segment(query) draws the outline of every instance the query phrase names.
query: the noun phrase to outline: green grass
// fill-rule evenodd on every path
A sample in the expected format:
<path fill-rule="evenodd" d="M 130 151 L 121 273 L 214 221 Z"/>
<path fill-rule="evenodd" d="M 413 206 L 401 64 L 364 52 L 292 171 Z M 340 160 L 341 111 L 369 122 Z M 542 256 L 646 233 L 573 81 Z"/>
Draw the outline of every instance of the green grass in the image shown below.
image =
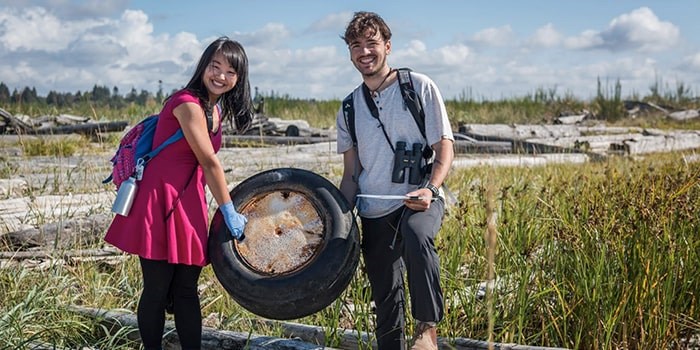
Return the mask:
<path fill-rule="evenodd" d="M 532 168 L 479 168 L 456 170 L 449 176 L 449 186 L 458 196 L 459 204 L 450 208 L 438 241 L 447 314 L 439 329 L 442 336 L 464 337 L 510 343 L 590 349 L 645 348 L 680 348 L 681 340 L 700 332 L 700 313 L 697 306 L 700 286 L 700 240 L 698 236 L 700 201 L 700 163 L 684 163 L 679 154 L 651 156 L 643 160 L 613 158 L 609 161 L 579 165 L 555 165 Z M 65 307 L 74 304 L 92 307 L 135 309 L 140 290 L 140 277 L 137 261 L 133 257 L 116 266 L 92 263 L 58 264 L 42 270 L 14 267 L 0 269 L 0 283 L 4 292 L 0 298 L 0 348 L 27 348 L 24 344 L 43 342 L 69 347 L 85 344 L 111 344 L 117 348 L 127 341 L 124 334 L 107 336 L 92 320 L 71 314 Z M 332 305 L 318 313 L 296 321 L 325 327 L 329 332 L 337 327 L 348 327 L 371 333 L 373 326 L 366 278 L 359 272 L 342 296 Z M 213 282 L 201 293 L 203 316 L 214 315 L 222 328 L 247 331 L 251 327 L 246 320 L 255 317 L 239 307 L 216 282 L 211 268 L 206 268 L 199 283 Z M 487 280 L 487 194 L 492 185 L 497 237 L 494 264 L 496 281 L 490 308 L 488 299 L 476 298 L 475 285 Z M 253 329 L 275 335 L 276 329 Z M 349 303 L 354 305 L 354 313 L 347 312 Z M 331 336 L 329 346 L 340 340 Z"/>
<path fill-rule="evenodd" d="M 683 349 L 683 340 L 700 333 L 700 312 L 698 308 L 700 285 L 700 177 L 700 162 L 685 162 L 681 152 L 636 158 L 618 157 L 586 164 L 504 168 L 483 167 L 453 170 L 447 182 L 459 201 L 449 208 L 437 244 L 441 259 L 443 289 L 446 300 L 446 317 L 440 325 L 440 335 L 512 343 L 585 349 Z M 129 349 L 139 347 L 127 339 L 126 332 L 111 333 L 93 320 L 68 311 L 68 305 L 135 310 L 140 291 L 140 273 L 137 258 L 131 257 L 119 264 L 76 262 L 49 264 L 40 269 L 17 265 L 0 267 L 0 349 L 31 349 L 35 344 L 47 343 L 59 348 L 92 348 Z M 455 131 L 462 123 L 536 123 L 550 119 L 565 111 L 590 110 L 597 114 L 603 105 L 618 98 L 615 90 L 603 86 L 598 100 L 586 102 L 542 90 L 525 97 L 504 101 L 477 101 L 467 96 L 446 103 Z M 372 333 L 373 321 L 367 278 L 359 271 L 339 300 L 318 313 L 295 321 L 324 327 L 330 335 L 328 346 L 337 346 L 340 337 L 333 332 L 337 326 Z M 248 319 L 256 317 L 234 303 L 217 281 L 209 266 L 200 278 L 202 314 L 216 321 L 219 328 L 279 336 L 281 330 L 253 325 Z M 305 119 L 314 127 L 333 127 L 340 101 L 306 101 L 269 97 L 265 102 L 266 114 L 287 119 Z M 111 137 L 98 144 L 95 151 L 86 147 L 90 140 L 26 141 L 9 146 L 20 148 L 25 155 L 61 158 L 114 149 L 118 138 Z M 33 184 L 28 195 L 80 193 L 77 178 L 94 176 L 103 171 L 87 164 L 73 171 L 54 170 L 53 183 Z M 159 108 L 132 105 L 122 110 L 96 110 L 85 105 L 63 113 L 136 121 Z M 608 125 L 700 130 L 700 120 L 678 122 L 656 116 L 607 121 Z M 687 108 L 698 108 L 698 101 L 681 94 L 659 93 L 650 97 L 649 101 L 670 103 Z M 16 157 L 1 157 L 0 174 L 3 178 L 22 176 L 24 169 Z M 478 285 L 489 280 L 489 266 L 495 277 L 493 293 L 482 299 L 476 293 Z M 42 108 L 24 105 L 22 113 L 51 112 Z M 493 237 L 493 260 L 489 259 L 487 237 Z M 339 177 L 340 169 L 334 168 L 329 172 Z"/>
<path fill-rule="evenodd" d="M 496 269 L 501 288 L 496 291 L 496 338 L 500 341 L 587 349 L 636 348 L 677 348 L 681 339 L 700 332 L 698 327 L 697 292 L 700 288 L 700 269 L 697 263 L 700 253 L 700 241 L 697 236 L 700 186 L 700 164 L 684 164 L 677 155 L 666 155 L 639 162 L 622 159 L 578 166 L 550 166 L 534 169 L 498 169 L 496 177 L 500 189 L 498 230 L 499 242 Z M 484 187 L 480 184 L 490 176 L 486 170 L 472 170 L 450 177 L 453 186 L 465 190 L 459 183 L 480 183 L 467 190 L 457 213 L 448 219 L 443 237 L 450 236 L 446 280 L 457 290 L 485 278 L 484 213 Z M 477 303 L 449 315 L 455 325 L 463 325 L 463 332 L 477 338 L 486 339 L 484 313 Z M 456 253 L 452 248 L 465 245 Z M 462 231 L 467 237 L 455 234 Z M 477 272 L 464 274 L 460 271 Z"/>

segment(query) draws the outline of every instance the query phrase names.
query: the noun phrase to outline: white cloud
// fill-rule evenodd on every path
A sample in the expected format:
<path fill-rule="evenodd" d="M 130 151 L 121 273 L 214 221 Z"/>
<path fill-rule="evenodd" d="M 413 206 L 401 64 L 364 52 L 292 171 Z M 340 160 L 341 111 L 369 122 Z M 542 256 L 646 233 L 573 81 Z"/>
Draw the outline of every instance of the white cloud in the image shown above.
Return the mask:
<path fill-rule="evenodd" d="M 343 31 L 348 22 L 352 19 L 353 13 L 351 12 L 343 12 L 341 13 L 336 13 L 330 14 L 315 22 L 310 25 L 309 30 L 313 32 L 339 31 Z M 342 35 L 342 32 L 338 32 L 338 35 Z"/>
<path fill-rule="evenodd" d="M 629 13 L 621 15 L 613 19 L 605 30 L 599 31 L 587 30 L 578 36 L 565 39 L 565 43 L 568 48 L 577 49 L 606 49 L 613 52 L 630 50 L 645 51 L 659 51 L 676 45 L 680 38 L 680 30 L 673 23 L 661 21 L 648 7 L 643 7 Z"/>
<path fill-rule="evenodd" d="M 251 33 L 235 32 L 232 38 L 239 41 L 246 46 L 254 46 L 272 48 L 283 42 L 291 36 L 291 32 L 284 24 L 278 23 L 269 23 L 264 25 L 262 29 Z"/>
<path fill-rule="evenodd" d="M 688 68 L 692 70 L 700 72 L 700 52 L 699 52 L 692 55 L 688 56 L 683 59 L 683 66 Z"/>
<path fill-rule="evenodd" d="M 471 50 L 467 46 L 459 44 L 438 48 L 437 55 L 440 62 L 449 66 L 459 66 L 465 64 L 471 55 Z"/>
<path fill-rule="evenodd" d="M 677 44 L 680 39 L 679 29 L 674 24 L 660 20 L 649 8 L 640 8 L 613 18 L 605 28 L 584 31 L 575 36 L 565 37 L 559 24 L 547 23 L 538 28 L 524 43 L 537 50 L 520 50 L 515 33 L 519 30 L 508 25 L 487 28 L 469 36 L 469 40 L 455 40 L 430 47 L 435 41 L 410 40 L 394 42 L 389 62 L 392 67 L 410 67 L 434 79 L 447 99 L 473 87 L 475 93 L 497 98 L 532 93 L 538 86 L 590 95 L 595 92 L 597 77 L 620 78 L 625 89 L 645 90 L 658 74 L 667 79 L 679 76 L 694 84 L 700 83 L 693 73 L 700 72 L 700 53 L 683 56 L 674 51 L 657 53 L 653 49 Z M 185 84 L 205 46 L 215 38 L 200 38 L 189 32 L 159 34 L 155 29 L 153 20 L 141 10 L 122 10 L 111 16 L 70 17 L 38 7 L 24 6 L 17 9 L 0 7 L 0 80 L 12 89 L 30 86 L 45 94 L 49 90 L 66 91 L 89 90 L 95 84 L 118 88 L 122 94 L 132 89 L 156 91 L 160 79 L 166 92 Z M 329 15 L 308 26 L 303 35 L 291 32 L 287 23 L 262 23 L 255 29 L 229 34 L 232 38 L 242 42 L 249 56 L 252 87 L 302 98 L 342 98 L 360 82 L 360 76 L 350 62 L 347 48 L 338 38 L 352 13 L 343 12 Z M 77 0 L 42 0 L 65 2 L 76 6 Z M 696 47 L 684 47 L 689 52 L 699 52 Z M 110 1 L 117 8 L 122 0 Z M 323 40 L 309 39 L 317 34 Z M 413 36 L 398 35 L 399 39 Z M 89 0 L 94 6 L 97 0 Z"/>
<path fill-rule="evenodd" d="M 652 10 L 646 7 L 642 7 L 628 14 L 624 14 L 612 20 L 608 29 L 607 29 L 600 34 L 604 38 L 609 49 L 613 50 L 619 47 L 625 48 L 629 47 L 638 48 L 642 50 L 660 50 L 674 45 L 678 42 L 680 35 L 679 28 L 669 22 L 660 21 L 658 17 L 654 14 Z"/>
<path fill-rule="evenodd" d="M 395 55 L 400 55 L 396 52 L 400 52 L 401 55 L 417 57 L 420 56 L 425 55 L 427 51 L 427 47 L 423 41 L 417 40 L 411 40 L 406 48 L 398 50 L 395 48 L 393 48 Z"/>
<path fill-rule="evenodd" d="M 563 35 L 557 31 L 552 23 L 549 23 L 544 26 L 537 29 L 532 37 L 530 38 L 529 43 L 534 46 L 547 48 L 550 47 L 554 47 L 560 44 L 563 38 Z"/>
<path fill-rule="evenodd" d="M 480 31 L 474 34 L 471 40 L 472 42 L 490 46 L 501 46 L 509 44 L 513 38 L 513 33 L 512 29 L 509 24 L 504 26 L 489 28 Z"/>
<path fill-rule="evenodd" d="M 82 20 L 71 22 L 63 22 L 58 18 L 44 9 L 36 6 L 19 11 L 9 9 L 5 12 L 0 13 L 0 44 L 2 48 L 12 51 L 23 51 L 36 50 L 50 52 L 56 52 L 64 48 L 82 32 L 89 28 L 101 25 L 105 21 L 87 20 Z"/>
<path fill-rule="evenodd" d="M 203 44 L 193 35 L 188 33 L 179 33 L 171 37 L 166 34 L 156 36 L 147 15 L 141 11 L 125 10 L 119 18 L 113 19 L 106 18 L 69 20 L 62 20 L 43 8 L 31 7 L 20 10 L 0 9 L 0 61 L 12 61 L 16 72 L 1 77 L 7 85 L 25 86 L 29 85 L 45 91 L 57 89 L 85 90 L 97 83 L 119 87 L 123 92 L 134 86 L 140 89 L 156 90 L 158 80 L 164 81 L 169 89 L 181 86 L 187 81 L 186 71 L 194 65 L 203 48 Z"/>
<path fill-rule="evenodd" d="M 71 20 L 98 17 L 107 17 L 117 15 L 126 9 L 130 1 L 128 0 L 12 0 L 8 1 L 6 0 L 2 3 L 8 3 L 14 7 L 23 7 L 34 6 L 48 8 L 58 17 L 62 19 Z"/>
<path fill-rule="evenodd" d="M 569 37 L 564 40 L 565 47 L 571 49 L 587 49 L 599 47 L 603 45 L 604 41 L 599 32 L 588 30 L 583 32 L 578 36 L 573 37 Z"/>

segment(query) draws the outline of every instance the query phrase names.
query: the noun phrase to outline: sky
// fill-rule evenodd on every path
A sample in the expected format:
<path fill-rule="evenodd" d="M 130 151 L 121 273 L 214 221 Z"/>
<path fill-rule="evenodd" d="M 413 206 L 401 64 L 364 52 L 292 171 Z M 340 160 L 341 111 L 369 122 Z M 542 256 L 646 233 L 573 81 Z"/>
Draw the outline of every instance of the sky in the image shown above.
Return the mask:
<path fill-rule="evenodd" d="M 653 84 L 665 91 L 675 91 L 680 85 L 700 96 L 700 0 L 631 1 L 627 0 L 482 0 L 374 0 L 370 1 L 304 0 L 223 0 L 219 1 L 141 0 L 0 0 L 0 80 L 12 90 L 35 87 L 42 97 L 50 91 L 64 92 L 91 91 L 94 85 L 117 89 L 121 95 L 134 89 L 155 92 L 160 88 L 167 93 L 187 83 L 204 48 L 216 38 L 225 35 L 242 43 L 249 57 L 251 86 L 263 94 L 305 99 L 341 99 L 361 82 L 361 77 L 351 64 L 347 47 L 340 37 L 355 11 L 373 11 L 382 16 L 392 29 L 392 51 L 388 58 L 391 67 L 408 67 L 428 75 L 436 82 L 444 98 L 501 99 L 531 95 L 537 92 L 588 99 L 595 97 L 599 80 L 606 90 L 619 80 L 624 96 L 647 96 Z"/>

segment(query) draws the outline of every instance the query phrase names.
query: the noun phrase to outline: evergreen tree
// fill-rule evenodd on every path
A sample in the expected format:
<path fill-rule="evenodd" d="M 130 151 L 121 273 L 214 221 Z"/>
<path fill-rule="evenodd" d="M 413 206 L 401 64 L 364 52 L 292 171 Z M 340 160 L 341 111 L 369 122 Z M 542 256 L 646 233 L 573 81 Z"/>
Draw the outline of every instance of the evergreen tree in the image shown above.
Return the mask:
<path fill-rule="evenodd" d="M 135 102 L 137 99 L 138 95 L 136 90 L 133 86 L 131 90 L 129 93 L 128 93 L 125 99 L 128 102 Z"/>
<path fill-rule="evenodd" d="M 12 93 L 11 102 L 16 103 L 18 104 L 22 102 L 21 100 L 21 96 L 18 90 L 15 88 Z"/>
<path fill-rule="evenodd" d="M 91 95 L 91 100 L 95 102 L 97 102 L 101 104 L 105 104 L 109 103 L 110 99 L 110 90 L 105 86 L 100 86 L 94 85 Z"/>
<path fill-rule="evenodd" d="M 58 99 L 59 94 L 52 90 L 50 90 L 46 98 L 46 103 L 49 105 L 54 105 L 58 106 L 59 104 L 59 97 Z"/>
<path fill-rule="evenodd" d="M 0 103 L 9 103 L 10 101 L 10 96 L 11 98 L 10 92 L 8 86 L 1 82 L 0 83 Z"/>
<path fill-rule="evenodd" d="M 162 84 L 163 83 L 162 80 L 158 80 L 159 86 L 156 96 L 156 102 L 161 103 L 162 103 L 164 98 Z"/>

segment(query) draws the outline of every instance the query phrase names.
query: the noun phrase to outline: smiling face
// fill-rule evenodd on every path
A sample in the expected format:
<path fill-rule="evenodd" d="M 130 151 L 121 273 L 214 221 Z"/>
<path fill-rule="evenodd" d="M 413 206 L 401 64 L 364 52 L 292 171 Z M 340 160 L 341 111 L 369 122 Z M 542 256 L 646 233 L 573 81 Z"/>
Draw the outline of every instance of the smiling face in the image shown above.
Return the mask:
<path fill-rule="evenodd" d="M 230 65 L 228 61 L 222 53 L 218 52 L 213 56 L 202 77 L 202 82 L 208 91 L 210 101 L 215 102 L 220 96 L 234 88 L 238 79 L 238 75 L 235 69 Z"/>
<path fill-rule="evenodd" d="M 349 44 L 350 56 L 351 60 L 356 68 L 363 76 L 368 77 L 374 76 L 384 71 L 385 67 L 388 67 L 386 59 L 391 50 L 391 40 L 385 40 L 378 31 L 368 30 L 364 31 L 366 35 L 353 39 Z"/>

